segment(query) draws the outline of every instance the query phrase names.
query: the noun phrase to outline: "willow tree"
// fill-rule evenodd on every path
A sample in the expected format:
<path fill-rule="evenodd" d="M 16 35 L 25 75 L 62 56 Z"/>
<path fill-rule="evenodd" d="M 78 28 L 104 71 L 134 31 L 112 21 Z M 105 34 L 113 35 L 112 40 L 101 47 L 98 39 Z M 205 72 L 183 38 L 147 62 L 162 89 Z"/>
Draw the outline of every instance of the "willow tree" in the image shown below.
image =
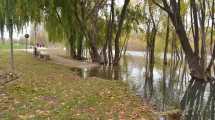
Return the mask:
<path fill-rule="evenodd" d="M 44 2 L 43 0 L 40 2 L 38 2 L 34 0 L 24 0 L 20 1 L 14 0 L 1 0 L 0 3 L 0 29 L 2 39 L 4 36 L 4 28 L 8 28 L 7 29 L 9 33 L 10 43 L 11 48 L 10 51 L 10 58 L 11 70 L 14 71 L 14 65 L 13 40 L 13 33 L 15 30 L 19 32 L 21 32 L 22 31 L 24 26 L 28 25 L 30 22 L 33 23 L 37 24 L 41 22 L 42 18 L 41 6 Z"/>
<path fill-rule="evenodd" d="M 76 9 L 75 8 L 75 1 L 64 0 L 60 1 L 52 0 L 45 4 L 44 8 L 43 9 L 45 12 L 44 18 L 45 17 L 44 21 L 45 25 L 45 29 L 47 30 L 49 37 L 49 39 L 53 42 L 61 42 L 64 40 L 66 43 L 70 51 L 70 56 L 74 58 L 82 59 L 83 55 L 83 52 L 84 36 L 81 30 L 78 22 L 75 16 Z"/>
<path fill-rule="evenodd" d="M 128 6 L 130 2 L 130 0 L 125 0 L 124 3 L 120 16 L 118 24 L 117 28 L 118 26 L 118 29 L 116 33 L 115 40 L 114 39 L 115 43 L 115 53 L 114 64 L 117 65 L 119 64 L 120 56 L 120 47 L 119 43 L 122 30 L 123 25 L 126 17 L 126 12 L 128 8 Z"/>
<path fill-rule="evenodd" d="M 120 43 L 122 34 L 124 34 L 123 28 L 124 28 L 126 22 L 129 18 L 128 16 L 128 12 L 130 0 L 125 0 L 121 9 L 115 4 L 115 0 L 111 0 L 111 4 L 109 4 L 109 0 L 94 0 L 90 1 L 86 0 L 78 1 L 80 0 L 60 0 L 24 0 L 18 1 L 14 0 L 10 0 L 13 5 L 11 5 L 12 13 L 13 28 L 18 30 L 18 32 L 22 30 L 24 26 L 30 24 L 34 24 L 35 26 L 39 24 L 43 24 L 48 34 L 50 41 L 57 42 L 65 42 L 70 50 L 70 56 L 74 58 L 81 59 L 88 56 L 83 56 L 84 50 L 89 50 L 90 55 L 93 62 L 106 63 L 103 57 L 101 50 L 105 45 L 107 40 L 108 51 L 105 49 L 103 49 L 103 53 L 108 55 L 108 59 L 110 64 L 118 64 L 121 56 L 121 52 L 123 45 L 120 49 Z M 0 28 L 3 29 L 6 24 L 5 18 L 7 13 L 4 11 L 5 1 L 3 0 L 0 5 Z M 115 50 L 115 56 L 112 55 L 113 47 Z M 105 18 L 104 13 L 111 15 Z M 109 13 L 108 8 L 111 8 Z M 4 30 L 1 30 L 2 35 Z"/>
<path fill-rule="evenodd" d="M 106 22 L 108 17 L 104 18 L 101 13 L 102 13 L 102 9 L 103 10 L 109 6 L 108 2 L 107 0 L 81 1 L 75 0 L 71 5 L 75 5 L 74 6 L 73 10 L 70 11 L 70 15 L 72 11 L 74 15 L 74 19 L 75 23 L 74 26 L 76 25 L 79 30 L 82 35 L 82 37 L 86 39 L 89 46 L 90 53 L 92 61 L 100 63 L 106 63 L 106 46 L 108 46 L 108 59 L 110 64 L 117 64 L 120 59 L 120 45 L 119 43 L 124 23 L 124 21 L 126 18 L 126 14 L 128 6 L 130 1 L 129 0 L 125 0 L 125 2 L 122 9 L 121 14 L 118 16 L 115 15 L 115 1 L 113 0 L 111 1 L 110 8 L 111 8 L 110 15 L 110 19 L 106 26 L 107 26 L 107 32 L 103 31 L 105 30 L 105 26 L 100 23 L 102 23 Z M 115 45 L 115 56 L 113 59 L 112 50 L 112 46 Z M 117 22 L 117 26 L 113 27 L 114 24 L 117 17 L 119 18 Z M 103 55 L 99 53 L 101 46 L 104 46 L 102 51 Z M 117 35 L 113 38 L 113 32 L 116 28 L 117 30 L 115 34 Z M 100 36 L 103 36 L 103 39 L 107 36 L 107 38 L 106 42 L 100 38 Z M 100 47 L 99 43 L 103 43 Z M 115 41 L 113 45 L 113 40 Z M 79 44 L 81 48 L 81 46 L 83 45 Z M 81 50 L 78 52 L 81 53 Z M 64 8 L 63 6 L 62 9 Z M 82 43 L 84 42 L 79 42 Z M 104 59 L 103 57 L 104 54 Z"/>
<path fill-rule="evenodd" d="M 6 22 L 4 22 L 8 25 L 6 25 L 9 32 L 10 44 L 10 48 L 11 46 L 10 51 L 10 59 L 11 71 L 14 72 L 14 60 L 13 45 L 13 24 L 14 18 L 13 20 L 14 14 L 13 16 L 14 8 L 13 10 L 14 4 L 15 1 L 11 0 L 6 0 L 3 4 L 6 6 L 5 11 L 5 17 L 6 21 L 5 19 Z M 4 29 L 3 27 L 2 31 L 3 29 L 2 34 L 4 30 Z M 4 28 L 4 25 L 3 26 Z"/>
<path fill-rule="evenodd" d="M 68 47 L 69 45 L 70 52 L 70 56 L 74 58 L 81 59 L 83 58 L 83 51 L 85 48 L 90 49 L 90 50 L 92 61 L 101 63 L 101 61 L 97 46 L 97 40 L 98 34 L 96 33 L 99 33 L 94 26 L 96 26 L 98 20 L 99 22 L 101 18 L 94 16 L 98 14 L 100 7 L 103 8 L 102 7 L 105 2 L 105 0 L 101 1 L 97 0 L 91 1 L 80 1 L 74 0 L 76 1 L 66 0 L 59 1 L 55 0 L 51 0 L 49 1 L 45 1 L 45 3 L 41 5 L 41 9 L 44 13 L 42 16 L 44 17 L 43 22 L 45 23 L 45 27 L 49 35 L 49 39 L 52 41 L 56 42 L 64 40 L 67 44 Z"/>
<path fill-rule="evenodd" d="M 3 2 L 4 2 L 3 0 L 2 3 L 0 5 L 0 32 L 2 43 L 6 42 L 4 40 L 4 35 L 5 21 L 5 10 Z"/>

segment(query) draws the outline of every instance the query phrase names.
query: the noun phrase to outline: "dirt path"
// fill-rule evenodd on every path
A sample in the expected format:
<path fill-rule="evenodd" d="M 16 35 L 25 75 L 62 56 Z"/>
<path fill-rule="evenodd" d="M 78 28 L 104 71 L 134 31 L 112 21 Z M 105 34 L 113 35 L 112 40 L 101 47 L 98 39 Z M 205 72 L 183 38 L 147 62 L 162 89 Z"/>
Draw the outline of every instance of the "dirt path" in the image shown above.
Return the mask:
<path fill-rule="evenodd" d="M 80 68 L 86 68 L 95 67 L 99 65 L 94 63 L 88 62 L 82 62 L 77 60 L 64 58 L 64 57 L 57 55 L 50 54 L 51 61 L 57 64 L 60 64 L 66 66 Z"/>
<path fill-rule="evenodd" d="M 50 55 L 51 61 L 54 63 L 70 67 L 83 68 L 97 67 L 98 65 L 98 64 L 87 61 L 79 61 L 74 59 L 70 59 L 63 56 L 66 56 L 66 51 L 65 51 L 62 49 L 56 49 L 50 48 L 48 49 L 39 49 L 39 51 L 45 52 Z M 34 51 L 31 49 L 30 49 L 27 51 L 31 53 Z M 26 51 L 24 48 L 22 51 Z"/>

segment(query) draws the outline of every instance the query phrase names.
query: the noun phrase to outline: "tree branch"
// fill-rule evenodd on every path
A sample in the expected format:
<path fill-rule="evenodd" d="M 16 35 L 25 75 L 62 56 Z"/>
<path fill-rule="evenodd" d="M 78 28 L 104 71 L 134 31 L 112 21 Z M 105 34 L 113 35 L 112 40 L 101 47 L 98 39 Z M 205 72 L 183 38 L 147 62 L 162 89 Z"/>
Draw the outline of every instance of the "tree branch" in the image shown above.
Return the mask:
<path fill-rule="evenodd" d="M 153 3 L 162 9 L 167 12 L 170 12 L 169 9 L 168 9 L 165 7 L 156 2 L 154 1 L 156 0 L 152 0 Z"/>

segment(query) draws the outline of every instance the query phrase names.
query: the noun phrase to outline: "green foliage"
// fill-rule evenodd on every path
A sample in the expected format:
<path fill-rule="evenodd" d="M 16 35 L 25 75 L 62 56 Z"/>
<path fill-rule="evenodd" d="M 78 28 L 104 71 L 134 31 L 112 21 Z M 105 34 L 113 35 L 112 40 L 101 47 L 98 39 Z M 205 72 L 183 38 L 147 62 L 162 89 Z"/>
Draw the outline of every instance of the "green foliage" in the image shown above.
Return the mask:
<path fill-rule="evenodd" d="M 23 44 L 15 43 L 14 45 L 14 49 L 24 49 L 25 47 L 25 45 Z M 0 50 L 5 49 L 10 49 L 10 44 L 8 43 L 4 43 L 6 44 L 0 44 Z"/>

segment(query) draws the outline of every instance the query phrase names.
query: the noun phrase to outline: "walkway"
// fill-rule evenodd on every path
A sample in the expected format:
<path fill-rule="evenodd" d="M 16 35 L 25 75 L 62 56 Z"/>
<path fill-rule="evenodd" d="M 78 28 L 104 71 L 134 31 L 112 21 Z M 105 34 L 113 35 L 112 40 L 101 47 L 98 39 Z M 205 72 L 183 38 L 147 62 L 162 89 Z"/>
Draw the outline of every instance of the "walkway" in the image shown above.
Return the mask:
<path fill-rule="evenodd" d="M 66 51 L 62 49 L 46 48 L 41 48 L 37 50 L 44 52 L 45 52 L 50 55 L 51 61 L 51 62 L 62 65 L 70 67 L 82 68 L 86 68 L 97 67 L 98 65 L 98 64 L 87 61 L 81 61 L 73 59 L 66 58 Z M 28 52 L 31 53 L 34 51 L 32 49 L 28 49 Z M 26 51 L 26 49 L 20 49 L 18 50 L 17 48 L 17 51 Z"/>

